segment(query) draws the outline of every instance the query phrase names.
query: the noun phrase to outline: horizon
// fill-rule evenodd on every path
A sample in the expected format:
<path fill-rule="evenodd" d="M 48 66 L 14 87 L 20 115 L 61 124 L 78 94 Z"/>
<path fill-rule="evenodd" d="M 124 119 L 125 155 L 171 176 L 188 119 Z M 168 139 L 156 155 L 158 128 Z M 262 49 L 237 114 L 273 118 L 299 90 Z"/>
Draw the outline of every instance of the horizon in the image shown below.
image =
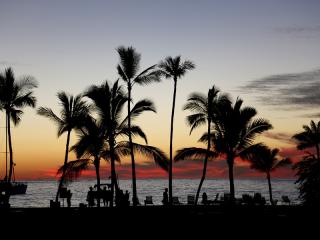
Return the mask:
<path fill-rule="evenodd" d="M 167 56 L 181 55 L 183 59 L 189 59 L 195 62 L 196 68 L 178 81 L 174 136 L 173 143 L 175 151 L 183 147 L 204 146 L 197 142 L 205 128 L 196 129 L 190 136 L 185 119 L 189 112 L 181 110 L 191 92 L 206 93 L 213 84 L 223 92 L 229 93 L 234 101 L 239 95 L 244 101 L 244 106 L 253 106 L 258 110 L 258 116 L 268 119 L 274 127 L 256 140 L 265 142 L 268 146 L 279 148 L 281 156 L 292 158 L 296 163 L 305 152 L 296 150 L 296 145 L 291 138 L 296 133 L 302 131 L 302 126 L 320 118 L 319 104 L 320 72 L 320 20 L 319 16 L 320 2 L 313 0 L 302 1 L 294 0 L 256 2 L 251 0 L 241 1 L 204 1 L 198 2 L 177 0 L 171 3 L 169 9 L 167 2 L 132 1 L 89 1 L 34 1 L 22 2 L 14 1 L 0 1 L 0 26 L 3 35 L 0 46 L 0 73 L 7 67 L 12 67 L 16 77 L 27 75 L 35 76 L 40 86 L 34 91 L 37 98 L 37 108 L 41 106 L 51 107 L 58 114 L 59 108 L 56 93 L 61 90 L 77 95 L 93 84 L 100 84 L 107 79 L 112 83 L 118 77 L 116 69 L 119 58 L 115 49 L 119 46 L 133 46 L 141 56 L 141 70 L 158 63 Z M 16 179 L 49 178 L 54 179 L 57 168 L 63 164 L 66 133 L 57 139 L 56 126 L 48 120 L 36 114 L 36 109 L 26 109 L 19 126 L 12 128 L 15 169 Z M 159 83 L 154 83 L 145 87 L 133 86 L 133 102 L 146 98 L 153 99 L 157 108 L 157 114 L 145 113 L 136 121 L 146 132 L 150 145 L 156 146 L 169 154 L 170 114 L 172 101 L 173 81 L 164 79 Z M 174 179 L 184 177 L 191 179 L 201 178 L 202 161 L 188 161 L 183 163 L 174 163 Z M 137 179 L 148 179 L 161 176 L 165 179 L 167 174 L 147 159 L 137 156 Z M 225 160 L 219 159 L 209 163 L 207 178 L 229 178 Z M 235 169 L 235 180 L 245 177 L 252 178 L 265 178 L 264 174 L 250 169 L 248 163 L 238 160 Z M 131 178 L 129 159 L 123 159 L 123 163 L 116 166 L 120 179 Z M 293 171 L 288 168 L 278 170 L 272 174 L 272 178 L 295 178 Z M 0 150 L 4 153 L 4 113 L 0 112 Z M 4 154 L 0 154 L 0 179 L 4 176 Z M 77 138 L 73 132 L 71 143 L 73 146 Z M 106 177 L 105 161 L 101 173 Z M 73 152 L 68 159 L 76 159 Z M 119 11 L 123 11 L 123 16 L 119 17 Z M 92 174 L 90 170 L 84 176 Z"/>

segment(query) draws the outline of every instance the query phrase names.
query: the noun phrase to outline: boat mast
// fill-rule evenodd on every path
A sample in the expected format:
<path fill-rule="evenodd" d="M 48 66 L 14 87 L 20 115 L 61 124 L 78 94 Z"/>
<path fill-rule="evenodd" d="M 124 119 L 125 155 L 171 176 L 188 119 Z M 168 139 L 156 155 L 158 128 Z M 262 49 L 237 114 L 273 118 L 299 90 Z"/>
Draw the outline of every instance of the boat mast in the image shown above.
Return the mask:
<path fill-rule="evenodd" d="M 7 117 L 5 117 L 6 121 L 5 132 L 6 149 L 5 154 L 6 163 L 6 167 L 5 180 L 8 181 L 7 177 L 8 178 L 7 174 L 8 172 L 8 166 L 7 151 Z"/>

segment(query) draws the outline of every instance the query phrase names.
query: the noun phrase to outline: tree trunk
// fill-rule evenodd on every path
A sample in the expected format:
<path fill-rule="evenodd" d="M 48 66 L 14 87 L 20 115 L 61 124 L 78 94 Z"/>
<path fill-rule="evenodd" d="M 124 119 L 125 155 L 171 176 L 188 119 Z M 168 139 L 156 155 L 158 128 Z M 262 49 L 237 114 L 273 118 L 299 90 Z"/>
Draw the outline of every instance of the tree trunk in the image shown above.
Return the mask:
<path fill-rule="evenodd" d="M 114 144 L 115 146 L 114 140 L 112 136 L 109 136 L 109 141 L 111 156 L 111 198 L 110 207 L 113 207 L 114 197 L 114 193 L 116 188 L 116 192 L 118 189 L 116 176 L 115 165 L 115 161 Z"/>
<path fill-rule="evenodd" d="M 234 180 L 233 171 L 234 162 L 234 158 L 232 154 L 228 154 L 227 159 L 229 174 L 230 193 L 230 199 L 232 203 L 234 202 L 235 198 Z"/>
<path fill-rule="evenodd" d="M 204 161 L 203 172 L 197 192 L 195 201 L 195 205 L 197 205 L 200 192 L 204 181 L 206 176 L 207 164 L 209 156 L 209 154 L 211 146 L 210 147 L 211 143 L 210 139 L 211 133 L 210 129 L 211 125 L 211 121 L 212 120 L 208 119 L 208 139 L 207 152 Z"/>
<path fill-rule="evenodd" d="M 139 200 L 137 195 L 136 182 L 135 162 L 134 156 L 132 139 L 131 132 L 131 113 L 130 109 L 131 97 L 131 84 L 129 81 L 128 86 L 128 119 L 129 139 L 130 151 L 132 167 L 132 189 L 133 193 L 132 198 L 133 206 L 137 206 L 139 204 Z"/>
<path fill-rule="evenodd" d="M 100 207 L 100 195 L 101 191 L 100 186 L 100 159 L 97 157 L 95 157 L 94 162 L 96 174 L 97 186 L 97 207 Z"/>
<path fill-rule="evenodd" d="M 267 172 L 267 179 L 268 181 L 269 193 L 270 202 L 273 206 L 274 204 L 272 194 L 272 189 L 271 185 L 270 172 Z"/>
<path fill-rule="evenodd" d="M 58 202 L 58 199 L 60 191 L 64 181 L 66 169 L 66 165 L 68 161 L 69 146 L 71 130 L 68 130 L 67 137 L 66 147 L 65 152 L 65 156 L 64 163 L 63 172 L 60 179 L 58 188 L 56 196 L 56 202 Z"/>
<path fill-rule="evenodd" d="M 10 114 L 7 110 L 6 114 L 7 118 L 7 125 L 8 123 L 7 129 L 8 135 L 9 149 L 9 153 L 10 159 L 9 157 L 10 162 L 9 167 L 9 171 L 8 182 L 10 183 L 12 178 L 13 168 L 13 163 L 14 165 L 13 158 L 13 154 L 12 145 L 11 136 L 10 119 Z"/>
<path fill-rule="evenodd" d="M 173 169 L 173 127 L 174 119 L 175 105 L 176 95 L 177 79 L 178 78 L 174 77 L 174 87 L 173 98 L 172 111 L 171 118 L 170 137 L 170 153 L 169 172 L 169 204 L 172 205 L 172 187 Z"/>

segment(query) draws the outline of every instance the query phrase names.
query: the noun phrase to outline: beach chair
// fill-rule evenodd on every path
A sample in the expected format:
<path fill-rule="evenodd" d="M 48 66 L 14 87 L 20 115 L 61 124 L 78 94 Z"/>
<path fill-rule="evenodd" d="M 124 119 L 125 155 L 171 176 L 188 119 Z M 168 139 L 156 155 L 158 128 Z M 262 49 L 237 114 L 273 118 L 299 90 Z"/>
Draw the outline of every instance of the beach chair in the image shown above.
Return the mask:
<path fill-rule="evenodd" d="M 153 203 L 152 196 L 146 196 L 146 199 L 144 201 L 145 206 L 149 204 L 152 205 L 153 205 Z"/>
<path fill-rule="evenodd" d="M 193 195 L 188 195 L 187 198 L 187 204 L 190 205 L 194 205 L 195 203 L 195 196 Z"/>
<path fill-rule="evenodd" d="M 282 199 L 283 203 L 290 205 L 291 203 L 291 202 L 288 196 L 282 196 Z"/>
<path fill-rule="evenodd" d="M 175 205 L 180 205 L 181 204 L 178 197 L 172 197 L 172 204 Z"/>

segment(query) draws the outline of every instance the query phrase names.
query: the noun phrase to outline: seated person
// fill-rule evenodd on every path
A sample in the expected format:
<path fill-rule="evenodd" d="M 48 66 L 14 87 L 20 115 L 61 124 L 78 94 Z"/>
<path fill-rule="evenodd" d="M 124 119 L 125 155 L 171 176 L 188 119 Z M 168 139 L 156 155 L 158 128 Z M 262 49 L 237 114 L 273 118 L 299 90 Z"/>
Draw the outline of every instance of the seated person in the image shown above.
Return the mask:
<path fill-rule="evenodd" d="M 165 191 L 163 193 L 163 200 L 162 201 L 163 205 L 167 205 L 169 201 L 168 200 L 168 188 L 165 188 Z"/>
<path fill-rule="evenodd" d="M 202 197 L 202 204 L 207 205 L 208 203 L 208 198 L 206 192 L 203 192 Z"/>

